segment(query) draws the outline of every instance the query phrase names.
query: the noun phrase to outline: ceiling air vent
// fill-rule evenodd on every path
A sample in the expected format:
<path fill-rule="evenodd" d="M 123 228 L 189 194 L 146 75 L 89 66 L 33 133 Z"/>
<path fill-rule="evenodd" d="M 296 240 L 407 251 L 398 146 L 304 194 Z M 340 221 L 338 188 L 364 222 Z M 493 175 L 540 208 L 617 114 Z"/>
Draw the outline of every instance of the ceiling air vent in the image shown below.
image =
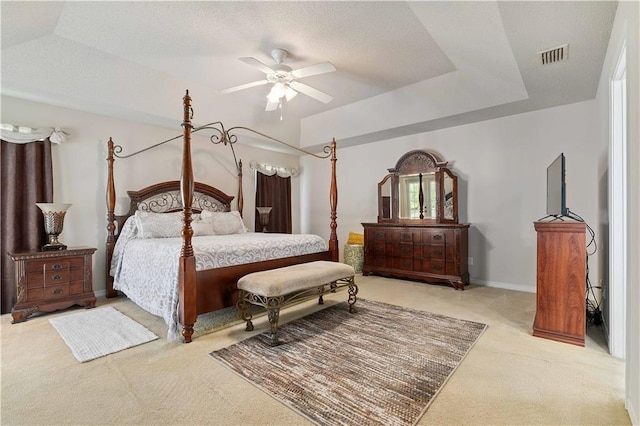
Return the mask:
<path fill-rule="evenodd" d="M 564 45 L 538 52 L 542 65 L 547 65 L 553 63 L 564 61 L 568 59 L 568 44 L 564 44 Z"/>

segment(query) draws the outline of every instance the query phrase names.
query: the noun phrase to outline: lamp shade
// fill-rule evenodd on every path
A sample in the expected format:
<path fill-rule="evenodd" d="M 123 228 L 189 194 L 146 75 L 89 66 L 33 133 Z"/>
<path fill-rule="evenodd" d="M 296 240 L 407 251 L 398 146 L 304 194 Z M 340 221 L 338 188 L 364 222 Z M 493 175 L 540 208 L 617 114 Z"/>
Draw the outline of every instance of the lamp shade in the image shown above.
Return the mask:
<path fill-rule="evenodd" d="M 36 203 L 37 206 L 44 212 L 66 212 L 68 209 L 72 204 L 58 203 Z"/>

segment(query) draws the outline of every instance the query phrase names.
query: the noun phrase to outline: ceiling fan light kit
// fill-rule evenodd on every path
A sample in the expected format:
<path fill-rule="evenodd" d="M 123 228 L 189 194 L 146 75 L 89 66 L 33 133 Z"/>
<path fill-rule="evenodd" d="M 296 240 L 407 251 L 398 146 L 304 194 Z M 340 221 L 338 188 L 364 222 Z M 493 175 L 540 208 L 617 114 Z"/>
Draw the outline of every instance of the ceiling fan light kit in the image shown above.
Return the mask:
<path fill-rule="evenodd" d="M 228 88 L 221 91 L 224 94 L 259 86 L 267 84 L 274 84 L 267 96 L 267 100 L 266 111 L 273 111 L 279 107 L 282 108 L 282 99 L 284 98 L 287 102 L 293 99 L 299 92 L 319 101 L 325 103 L 330 102 L 333 98 L 329 95 L 301 82 L 297 80 L 302 78 L 336 71 L 336 68 L 330 62 L 325 62 L 296 70 L 282 63 L 287 56 L 288 52 L 286 50 L 277 48 L 272 50 L 271 54 L 276 64 L 271 67 L 252 57 L 246 57 L 240 58 L 241 61 L 256 68 L 266 74 L 266 79 Z"/>

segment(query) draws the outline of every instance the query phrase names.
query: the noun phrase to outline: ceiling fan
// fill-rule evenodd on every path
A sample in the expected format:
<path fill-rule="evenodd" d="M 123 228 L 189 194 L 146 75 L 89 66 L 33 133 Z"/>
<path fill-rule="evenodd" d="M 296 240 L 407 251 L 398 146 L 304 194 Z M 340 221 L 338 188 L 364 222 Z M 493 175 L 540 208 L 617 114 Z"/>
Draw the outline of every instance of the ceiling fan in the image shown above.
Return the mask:
<path fill-rule="evenodd" d="M 279 107 L 282 107 L 282 99 L 285 98 L 288 102 L 295 97 L 298 92 L 302 93 L 321 102 L 326 103 L 330 102 L 333 97 L 297 80 L 305 77 L 337 71 L 335 66 L 329 62 L 325 62 L 295 70 L 288 66 L 282 63 L 288 53 L 286 50 L 278 48 L 272 50 L 271 54 L 277 64 L 271 67 L 252 57 L 247 57 L 239 58 L 241 61 L 258 69 L 266 74 L 266 79 L 253 82 L 229 88 L 222 90 L 220 93 L 224 94 L 271 83 L 273 86 L 267 97 L 266 111 L 272 111 Z"/>

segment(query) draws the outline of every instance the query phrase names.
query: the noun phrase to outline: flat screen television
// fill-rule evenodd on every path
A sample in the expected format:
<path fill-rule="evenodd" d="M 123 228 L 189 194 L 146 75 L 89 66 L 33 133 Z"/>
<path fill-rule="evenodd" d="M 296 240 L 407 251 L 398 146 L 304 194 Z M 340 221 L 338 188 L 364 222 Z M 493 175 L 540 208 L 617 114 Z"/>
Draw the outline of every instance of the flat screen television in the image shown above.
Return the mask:
<path fill-rule="evenodd" d="M 568 210 L 566 204 L 566 192 L 565 169 L 565 157 L 562 152 L 547 168 L 547 202 L 546 200 L 547 215 L 552 216 L 567 216 Z"/>

